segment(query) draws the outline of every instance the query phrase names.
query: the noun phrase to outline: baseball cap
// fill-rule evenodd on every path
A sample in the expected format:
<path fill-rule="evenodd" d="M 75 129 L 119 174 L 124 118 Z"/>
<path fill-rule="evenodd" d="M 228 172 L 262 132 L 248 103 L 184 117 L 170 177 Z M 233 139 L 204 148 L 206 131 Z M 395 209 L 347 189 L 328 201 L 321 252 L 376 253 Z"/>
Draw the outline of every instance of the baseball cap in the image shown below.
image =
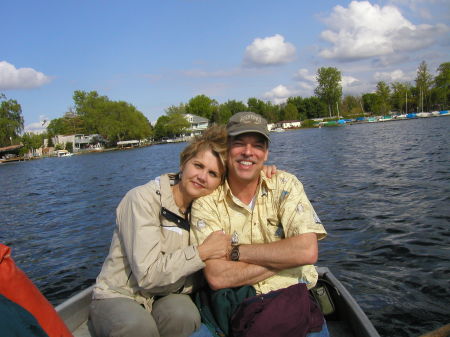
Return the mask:
<path fill-rule="evenodd" d="M 227 131 L 229 136 L 237 136 L 246 133 L 258 133 L 264 136 L 270 141 L 266 118 L 265 120 L 261 115 L 251 112 L 238 112 L 231 117 L 227 125 Z"/>

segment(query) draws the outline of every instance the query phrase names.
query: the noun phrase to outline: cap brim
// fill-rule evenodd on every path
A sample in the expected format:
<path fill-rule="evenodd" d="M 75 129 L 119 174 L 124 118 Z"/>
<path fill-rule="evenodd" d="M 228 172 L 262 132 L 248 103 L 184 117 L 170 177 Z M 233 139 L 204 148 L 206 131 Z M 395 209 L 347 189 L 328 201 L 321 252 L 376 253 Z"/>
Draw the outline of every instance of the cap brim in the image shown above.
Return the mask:
<path fill-rule="evenodd" d="M 228 135 L 233 137 L 236 136 L 247 133 L 257 133 L 264 136 L 266 139 L 270 141 L 270 139 L 269 135 L 264 133 L 259 130 L 240 130 L 242 131 L 229 132 Z"/>

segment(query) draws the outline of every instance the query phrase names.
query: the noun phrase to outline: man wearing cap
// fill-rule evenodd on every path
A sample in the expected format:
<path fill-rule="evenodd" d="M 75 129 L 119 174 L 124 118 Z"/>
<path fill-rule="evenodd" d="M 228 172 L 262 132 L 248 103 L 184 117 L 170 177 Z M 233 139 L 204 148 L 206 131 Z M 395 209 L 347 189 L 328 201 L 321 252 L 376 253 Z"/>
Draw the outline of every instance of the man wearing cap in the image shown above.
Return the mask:
<path fill-rule="evenodd" d="M 318 260 L 318 241 L 326 236 L 326 232 L 305 193 L 302 184 L 294 175 L 279 170 L 270 180 L 261 170 L 268 157 L 269 134 L 266 120 L 260 115 L 250 112 L 239 112 L 231 117 L 227 127 L 228 135 L 227 180 L 211 194 L 196 200 L 192 206 L 191 217 L 191 241 L 199 244 L 213 231 L 222 229 L 232 236 L 233 247 L 227 260 L 207 260 L 204 272 L 210 287 L 215 290 L 250 285 L 256 289 L 258 295 L 293 285 L 299 282 L 305 283 L 310 290 L 316 284 L 318 275 L 313 264 Z"/>

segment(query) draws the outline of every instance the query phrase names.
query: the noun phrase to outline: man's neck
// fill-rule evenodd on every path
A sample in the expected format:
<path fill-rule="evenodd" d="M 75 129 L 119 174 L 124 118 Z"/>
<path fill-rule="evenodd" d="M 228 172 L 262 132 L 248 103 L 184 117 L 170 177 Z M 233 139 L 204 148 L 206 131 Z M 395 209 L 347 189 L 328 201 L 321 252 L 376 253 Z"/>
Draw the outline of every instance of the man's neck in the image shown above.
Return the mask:
<path fill-rule="evenodd" d="M 248 205 L 252 200 L 256 194 L 259 182 L 259 178 L 251 181 L 241 181 L 234 179 L 228 179 L 228 184 L 234 196 L 236 197 L 244 203 Z"/>

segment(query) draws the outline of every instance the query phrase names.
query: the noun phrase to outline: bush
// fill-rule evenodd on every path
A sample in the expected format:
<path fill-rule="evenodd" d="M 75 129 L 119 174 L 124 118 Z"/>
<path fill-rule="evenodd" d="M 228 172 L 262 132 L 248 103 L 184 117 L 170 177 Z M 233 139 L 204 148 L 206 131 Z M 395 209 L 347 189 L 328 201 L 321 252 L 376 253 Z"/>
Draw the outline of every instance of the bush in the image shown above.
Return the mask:
<path fill-rule="evenodd" d="M 73 152 L 73 143 L 71 142 L 67 142 L 65 145 L 65 149 L 69 151 L 69 152 Z"/>

